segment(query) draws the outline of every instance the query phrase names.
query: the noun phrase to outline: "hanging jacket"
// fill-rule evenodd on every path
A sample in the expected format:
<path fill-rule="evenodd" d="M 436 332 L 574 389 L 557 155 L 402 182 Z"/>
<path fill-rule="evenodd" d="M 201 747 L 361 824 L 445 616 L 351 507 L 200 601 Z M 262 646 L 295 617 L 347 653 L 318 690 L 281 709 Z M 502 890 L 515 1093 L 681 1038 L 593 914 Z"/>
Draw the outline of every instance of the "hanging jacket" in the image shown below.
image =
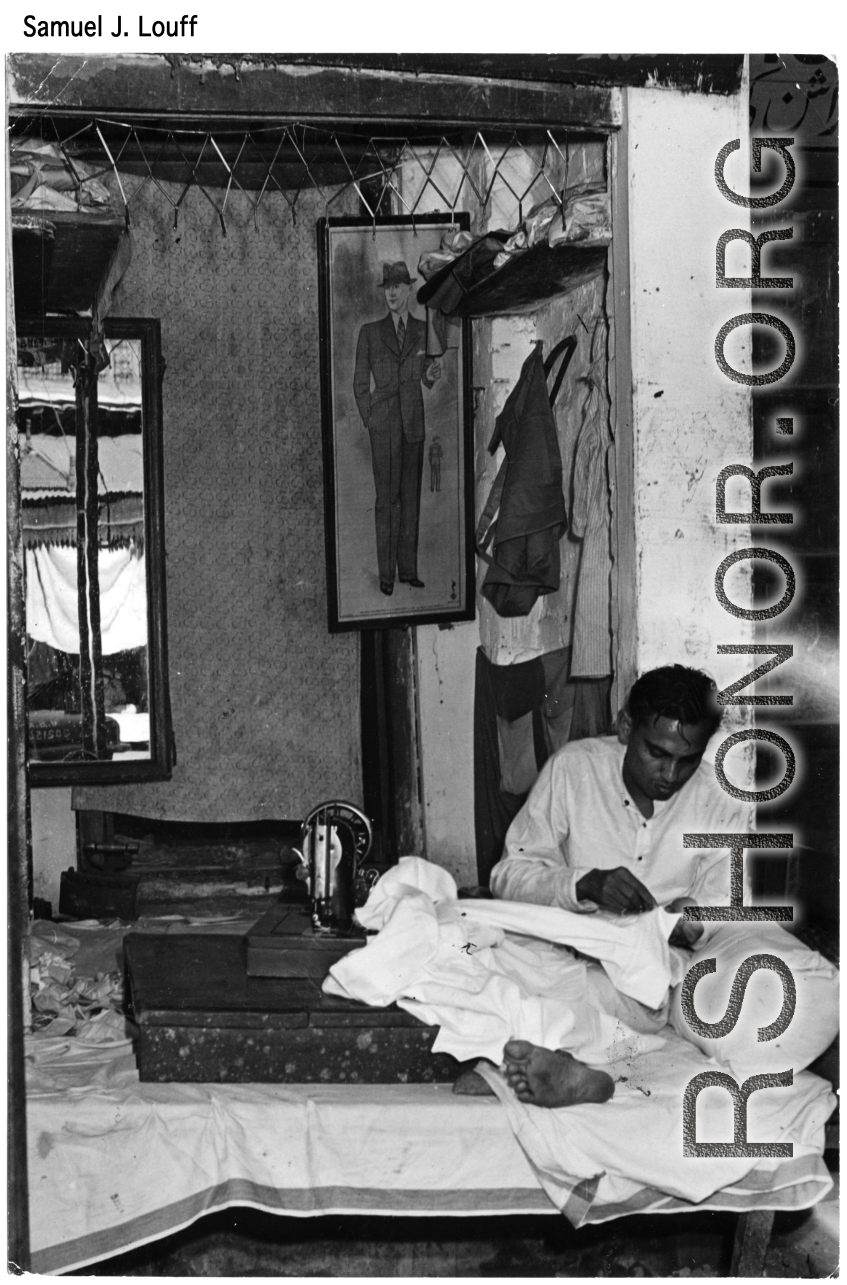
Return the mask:
<path fill-rule="evenodd" d="M 545 364 L 542 358 L 542 343 L 537 343 L 523 365 L 519 379 L 495 424 L 495 430 L 488 448 L 492 455 L 502 442 L 505 457 L 477 527 L 477 552 L 490 564 L 481 590 L 498 614 L 506 618 L 528 614 L 539 595 L 557 591 L 560 580 L 559 541 L 568 527 L 563 492 L 562 462 L 546 374 L 563 347 L 568 349 L 551 397 L 553 402 L 577 342 L 571 336 L 556 347 Z"/>

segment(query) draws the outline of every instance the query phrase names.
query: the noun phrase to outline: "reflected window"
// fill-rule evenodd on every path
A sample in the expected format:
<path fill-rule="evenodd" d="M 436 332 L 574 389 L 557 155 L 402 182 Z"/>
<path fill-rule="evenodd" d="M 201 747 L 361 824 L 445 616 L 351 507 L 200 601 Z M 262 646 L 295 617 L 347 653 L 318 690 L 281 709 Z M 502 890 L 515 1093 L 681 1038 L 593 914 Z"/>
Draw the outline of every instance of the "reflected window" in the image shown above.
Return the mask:
<path fill-rule="evenodd" d="M 107 324 L 105 345 L 92 357 L 83 330 L 71 321 L 50 335 L 19 333 L 17 350 L 23 541 L 25 549 L 28 749 L 32 781 L 128 779 L 170 775 L 170 735 L 167 715 L 161 515 L 161 425 L 159 411 L 158 323 L 122 321 Z"/>

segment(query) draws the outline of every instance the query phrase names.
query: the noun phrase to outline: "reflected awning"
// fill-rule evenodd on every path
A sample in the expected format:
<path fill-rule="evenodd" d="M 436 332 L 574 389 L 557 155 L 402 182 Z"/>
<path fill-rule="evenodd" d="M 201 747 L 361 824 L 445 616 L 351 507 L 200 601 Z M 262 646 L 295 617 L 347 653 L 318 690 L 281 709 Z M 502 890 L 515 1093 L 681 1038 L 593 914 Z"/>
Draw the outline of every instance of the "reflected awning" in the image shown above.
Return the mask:
<path fill-rule="evenodd" d="M 30 549 L 51 545 L 69 547 L 77 545 L 77 512 L 75 499 L 52 497 L 24 502 L 22 506 L 23 547 Z M 104 496 L 101 501 L 98 531 L 98 541 L 101 548 L 114 549 L 124 547 L 144 548 L 144 511 L 143 496 L 138 494 Z"/>

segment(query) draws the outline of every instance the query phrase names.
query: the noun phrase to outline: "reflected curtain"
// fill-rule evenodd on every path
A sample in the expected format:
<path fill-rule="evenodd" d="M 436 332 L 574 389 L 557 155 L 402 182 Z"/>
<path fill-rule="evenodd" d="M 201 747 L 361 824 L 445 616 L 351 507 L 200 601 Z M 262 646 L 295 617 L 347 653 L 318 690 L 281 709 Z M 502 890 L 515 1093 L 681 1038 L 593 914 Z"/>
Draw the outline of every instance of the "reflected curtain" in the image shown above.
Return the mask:
<path fill-rule="evenodd" d="M 80 650 L 78 611 L 77 548 L 43 544 L 26 550 L 26 627 L 29 636 L 62 652 L 78 655 Z M 145 560 L 142 552 L 133 546 L 114 549 L 100 549 L 98 555 L 101 647 L 103 655 L 147 646 L 147 606 Z"/>

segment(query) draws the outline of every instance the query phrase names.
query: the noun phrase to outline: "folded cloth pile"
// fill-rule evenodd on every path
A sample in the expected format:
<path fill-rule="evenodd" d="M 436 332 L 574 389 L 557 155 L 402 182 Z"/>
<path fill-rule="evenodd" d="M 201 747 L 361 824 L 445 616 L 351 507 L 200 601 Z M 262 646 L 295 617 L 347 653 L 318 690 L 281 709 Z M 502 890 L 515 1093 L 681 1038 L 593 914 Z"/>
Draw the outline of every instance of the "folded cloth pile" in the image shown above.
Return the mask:
<path fill-rule="evenodd" d="M 514 257 L 539 244 L 555 247 L 568 244 L 581 244 L 604 247 L 611 243 L 611 211 L 609 193 L 605 190 L 589 185 L 564 192 L 564 202 L 551 198 L 534 206 L 516 232 L 511 235 L 495 258 L 493 266 L 498 270 Z"/>
<path fill-rule="evenodd" d="M 596 190 L 589 185 L 574 190 L 566 196 L 564 207 L 559 207 L 554 213 L 547 230 L 547 240 L 550 247 L 565 243 L 579 243 L 605 246 L 612 242 L 610 194 L 605 190 Z"/>
<path fill-rule="evenodd" d="M 472 245 L 475 239 L 470 232 L 462 230 L 457 231 L 451 230 L 442 235 L 439 250 L 426 253 L 420 257 L 418 268 L 422 275 L 427 280 L 443 267 L 452 262 L 462 253 Z"/>
<path fill-rule="evenodd" d="M 419 297 L 421 302 L 448 315 L 468 290 L 518 256 L 538 245 L 554 247 L 571 244 L 598 247 L 608 246 L 612 239 L 610 197 L 608 191 L 592 182 L 565 190 L 562 200 L 552 197 L 532 207 L 515 231 L 497 230 L 475 239 L 468 231 L 451 231 L 444 234 L 439 249 L 422 255 L 417 268 L 427 283 L 449 265 L 463 258 L 456 275 L 440 281 L 437 289 L 422 287 Z"/>

